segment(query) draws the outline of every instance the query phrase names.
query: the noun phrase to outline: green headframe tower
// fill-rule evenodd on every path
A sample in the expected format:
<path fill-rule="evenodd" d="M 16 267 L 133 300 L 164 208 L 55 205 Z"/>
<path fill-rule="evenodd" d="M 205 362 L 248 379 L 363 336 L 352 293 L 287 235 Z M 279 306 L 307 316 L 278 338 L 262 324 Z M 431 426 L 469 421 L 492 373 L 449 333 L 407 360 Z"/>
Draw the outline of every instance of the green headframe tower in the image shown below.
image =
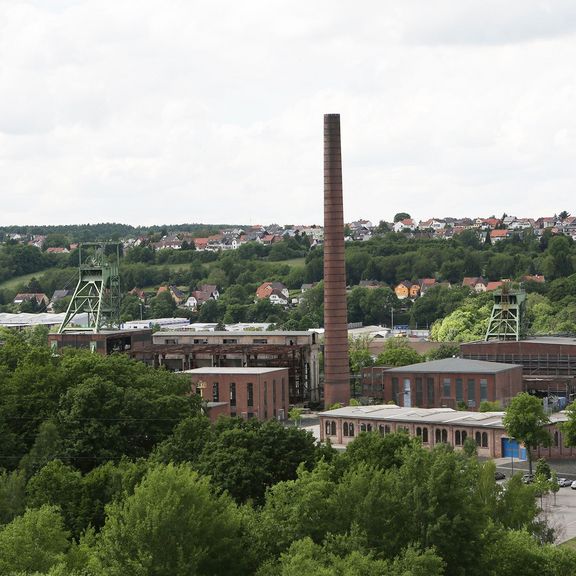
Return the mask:
<path fill-rule="evenodd" d="M 118 329 L 120 325 L 120 304 L 121 298 L 119 274 L 120 244 L 100 242 L 101 243 L 83 243 L 79 245 L 79 279 L 65 316 L 59 328 L 58 333 L 81 330 L 97 333 L 104 329 Z M 83 313 L 88 313 L 88 324 L 83 329 L 73 325 L 74 316 Z"/>
<path fill-rule="evenodd" d="M 494 292 L 494 303 L 487 331 L 485 337 L 485 341 L 494 340 L 512 340 L 519 341 L 524 335 L 524 313 L 526 294 L 523 290 L 511 290 L 508 284 L 504 284 L 502 289 Z"/>

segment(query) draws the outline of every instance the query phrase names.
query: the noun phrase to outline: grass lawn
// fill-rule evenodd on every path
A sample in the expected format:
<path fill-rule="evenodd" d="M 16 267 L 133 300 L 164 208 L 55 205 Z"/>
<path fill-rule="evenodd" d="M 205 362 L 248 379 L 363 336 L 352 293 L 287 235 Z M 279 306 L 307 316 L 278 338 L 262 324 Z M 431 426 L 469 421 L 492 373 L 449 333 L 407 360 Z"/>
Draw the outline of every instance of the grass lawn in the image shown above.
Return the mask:
<path fill-rule="evenodd" d="M 48 269 L 37 271 L 33 273 L 12 278 L 0 283 L 0 290 L 16 290 L 19 286 L 28 283 L 35 276 L 41 283 L 41 278 L 42 274 L 51 268 Z"/>

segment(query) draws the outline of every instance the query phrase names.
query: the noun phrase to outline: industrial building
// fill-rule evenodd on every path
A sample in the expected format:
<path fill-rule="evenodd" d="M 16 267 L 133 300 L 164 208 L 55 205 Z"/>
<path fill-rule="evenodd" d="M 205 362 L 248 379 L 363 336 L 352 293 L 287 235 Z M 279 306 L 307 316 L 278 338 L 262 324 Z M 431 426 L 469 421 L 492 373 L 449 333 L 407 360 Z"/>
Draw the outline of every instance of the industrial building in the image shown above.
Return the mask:
<path fill-rule="evenodd" d="M 336 445 L 346 445 L 351 442 L 362 432 L 377 432 L 384 434 L 395 432 L 406 432 L 411 436 L 420 438 L 423 446 L 431 448 L 442 443 L 451 445 L 456 449 L 461 449 L 466 439 L 471 438 L 475 441 L 479 456 L 492 458 L 511 457 L 525 459 L 527 450 L 507 435 L 502 420 L 504 412 L 481 412 L 456 411 L 449 408 L 437 408 L 431 409 L 400 407 L 392 404 L 367 406 L 350 406 L 320 413 L 320 435 L 322 442 L 327 440 Z M 564 412 L 550 415 L 551 424 L 547 427 L 553 441 L 549 448 L 540 448 L 533 453 L 534 458 L 575 458 L 576 448 L 564 446 L 560 424 L 568 419 Z"/>
<path fill-rule="evenodd" d="M 561 405 L 568 403 L 576 398 L 576 338 L 547 336 L 545 337 L 533 337 L 517 340 L 492 340 L 464 343 L 460 345 L 460 351 L 462 358 L 492 362 L 514 363 L 523 366 L 523 389 L 541 397 L 553 397 L 562 399 Z"/>
<path fill-rule="evenodd" d="M 457 358 L 448 358 L 440 360 L 420 363 L 394 368 L 376 367 L 364 368 L 362 375 L 363 395 L 377 402 L 390 402 L 405 407 L 438 408 L 455 408 L 464 405 L 470 410 L 478 410 L 482 401 L 498 401 L 502 407 L 506 406 L 512 398 L 522 391 L 522 367 L 518 365 Z"/>
<path fill-rule="evenodd" d="M 277 419 L 282 421 L 287 418 L 289 401 L 288 390 L 288 368 L 254 368 L 232 367 L 208 367 L 189 370 L 184 372 L 191 376 L 191 383 L 193 391 L 200 394 L 206 405 L 210 419 L 214 421 L 220 416 L 241 417 L 247 419 L 254 418 L 260 420 Z"/>
<path fill-rule="evenodd" d="M 163 366 L 172 371 L 185 371 L 197 368 L 226 367 L 237 367 L 288 368 L 288 390 L 291 403 L 299 403 L 309 399 L 316 401 L 320 401 L 320 388 L 319 359 L 320 347 L 317 334 L 313 332 L 295 331 L 237 332 L 219 331 L 196 332 L 188 330 L 172 330 L 155 332 L 149 344 L 129 351 L 131 357 L 144 361 L 157 367 Z"/>

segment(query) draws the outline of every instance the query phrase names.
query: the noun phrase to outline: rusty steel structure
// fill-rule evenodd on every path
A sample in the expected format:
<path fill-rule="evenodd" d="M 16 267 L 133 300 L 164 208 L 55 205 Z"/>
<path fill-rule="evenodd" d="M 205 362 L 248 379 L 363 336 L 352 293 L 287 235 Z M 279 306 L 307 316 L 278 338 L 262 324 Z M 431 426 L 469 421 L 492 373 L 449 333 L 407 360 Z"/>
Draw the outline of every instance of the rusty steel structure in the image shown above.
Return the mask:
<path fill-rule="evenodd" d="M 344 224 L 340 119 L 340 114 L 325 114 L 324 119 L 324 330 L 324 406 L 328 407 L 336 403 L 348 404 L 350 399 L 350 381 L 347 316 L 346 279 L 344 244 Z"/>
<path fill-rule="evenodd" d="M 289 401 L 294 404 L 304 402 L 310 395 L 309 387 L 311 378 L 310 371 L 306 360 L 309 347 L 304 345 L 293 344 L 289 346 L 272 344 L 264 345 L 236 344 L 152 344 L 134 351 L 129 352 L 130 356 L 159 368 L 164 367 L 170 370 L 182 371 L 209 366 L 218 367 L 232 367 L 236 366 L 251 367 L 288 368 L 288 375 Z"/>

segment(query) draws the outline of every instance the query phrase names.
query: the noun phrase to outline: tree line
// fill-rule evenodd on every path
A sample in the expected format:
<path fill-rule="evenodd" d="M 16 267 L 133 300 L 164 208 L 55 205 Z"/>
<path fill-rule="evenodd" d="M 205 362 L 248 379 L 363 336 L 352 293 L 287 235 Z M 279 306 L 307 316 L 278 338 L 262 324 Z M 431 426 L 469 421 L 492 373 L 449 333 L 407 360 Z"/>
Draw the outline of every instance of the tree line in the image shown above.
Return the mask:
<path fill-rule="evenodd" d="M 45 334 L 39 329 L 29 332 L 0 334 L 0 437 L 0 573 L 9 575 L 60 576 L 225 574 L 271 576 L 350 574 L 404 576 L 516 575 L 519 565 L 526 575 L 568 576 L 576 572 L 576 552 L 553 546 L 554 532 L 539 515 L 536 486 L 524 485 L 517 475 L 501 486 L 494 482 L 494 463 L 478 461 L 472 451 L 458 452 L 443 444 L 429 450 L 405 434 L 361 433 L 344 454 L 315 442 L 310 432 L 278 423 L 223 419 L 211 425 L 184 376 L 153 369 L 122 356 L 104 357 L 70 349 L 55 357 L 44 343 Z"/>

